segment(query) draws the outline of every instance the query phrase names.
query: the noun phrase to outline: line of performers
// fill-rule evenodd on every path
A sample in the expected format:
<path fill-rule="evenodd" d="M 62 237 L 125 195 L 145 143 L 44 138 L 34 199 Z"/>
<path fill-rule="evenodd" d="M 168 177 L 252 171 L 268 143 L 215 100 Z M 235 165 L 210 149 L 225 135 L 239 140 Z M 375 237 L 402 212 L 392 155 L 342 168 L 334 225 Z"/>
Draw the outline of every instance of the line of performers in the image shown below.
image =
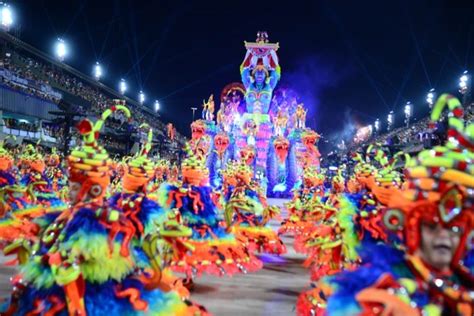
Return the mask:
<path fill-rule="evenodd" d="M 232 162 L 223 172 L 224 184 L 222 189 L 216 190 L 209 185 L 209 174 L 204 162 L 187 147 L 187 157 L 182 163 L 180 170 L 163 160 L 153 161 L 148 157 L 153 137 L 152 130 L 145 124 L 140 127 L 148 136 L 136 154 L 119 161 L 114 161 L 100 144 L 100 131 L 108 117 L 118 111 L 130 118 L 130 112 L 123 102 L 117 101 L 94 123 L 86 119 L 76 126 L 83 142 L 63 159 L 54 152 L 45 156 L 33 144 L 22 148 L 9 148 L 4 142 L 0 146 L 0 245 L 5 255 L 14 257 L 8 264 L 18 266 L 19 273 L 11 280 L 13 289 L 10 297 L 0 307 L 0 315 L 190 315 L 209 315 L 205 308 L 190 301 L 189 289 L 195 279 L 204 274 L 219 276 L 250 273 L 261 269 L 263 264 L 256 255 L 259 251 L 282 255 L 286 250 L 277 233 L 267 226 L 268 221 L 279 214 L 279 209 L 269 206 L 264 194 L 252 179 L 252 172 L 244 163 Z M 183 278 L 175 277 L 174 272 L 182 272 Z"/>
<path fill-rule="evenodd" d="M 299 295 L 296 309 L 298 315 L 382 315 L 401 316 L 474 315 L 474 267 L 473 263 L 474 211 L 474 125 L 463 121 L 463 108 L 457 99 L 449 95 L 442 95 L 432 111 L 432 120 L 446 119 L 449 124 L 448 139 L 445 145 L 422 151 L 412 158 L 402 152 L 391 156 L 379 145 L 369 146 L 366 152 L 354 154 L 354 167 L 339 166 L 338 171 L 332 178 L 311 168 L 306 168 L 301 185 L 294 193 L 294 198 L 287 206 L 290 215 L 282 223 L 279 234 L 294 234 L 294 249 L 307 255 L 304 265 L 311 269 L 311 287 Z M 447 108 L 448 116 L 441 113 Z M 401 164 L 403 171 L 396 168 Z"/>

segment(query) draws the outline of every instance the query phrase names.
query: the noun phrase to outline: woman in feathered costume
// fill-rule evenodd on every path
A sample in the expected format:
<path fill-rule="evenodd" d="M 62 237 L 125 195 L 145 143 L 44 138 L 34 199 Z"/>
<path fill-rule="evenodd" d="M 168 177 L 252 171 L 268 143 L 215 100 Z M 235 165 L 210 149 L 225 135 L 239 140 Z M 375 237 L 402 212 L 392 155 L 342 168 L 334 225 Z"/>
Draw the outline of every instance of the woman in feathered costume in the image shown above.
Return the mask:
<path fill-rule="evenodd" d="M 191 279 L 204 273 L 220 276 L 251 272 L 261 269 L 263 263 L 255 257 L 252 252 L 243 245 L 236 239 L 234 234 L 228 233 L 225 228 L 220 225 L 218 215 L 219 211 L 219 195 L 215 193 L 209 185 L 209 173 L 205 166 L 203 161 L 195 157 L 187 145 L 188 158 L 182 162 L 182 172 L 183 182 L 181 186 L 165 183 L 161 186 L 159 193 L 160 205 L 165 206 L 169 209 L 178 212 L 186 225 L 192 229 L 193 233 L 189 241 L 194 248 L 193 253 L 188 253 L 181 260 L 174 262 L 172 266 L 173 270 L 186 273 Z"/>
<path fill-rule="evenodd" d="M 104 202 L 104 197 L 110 182 L 109 174 L 110 160 L 107 152 L 97 141 L 100 129 L 108 116 L 118 110 L 123 111 L 130 117 L 129 110 L 120 104 L 106 111 L 94 126 L 89 120 L 84 120 L 78 125 L 79 131 L 83 138 L 82 146 L 75 148 L 68 158 L 69 176 L 69 189 L 71 206 L 56 219 L 40 237 L 39 241 L 34 245 L 30 260 L 21 269 L 21 275 L 13 280 L 14 287 L 10 302 L 2 315 L 27 315 L 31 314 L 54 315 L 206 315 L 204 310 L 187 302 L 183 302 L 176 293 L 159 290 L 159 271 L 149 271 L 140 268 L 138 255 L 134 248 L 142 248 L 147 256 L 154 255 L 161 237 L 174 232 L 175 225 L 162 231 L 150 229 L 148 235 L 138 239 L 133 221 L 122 212 L 112 208 Z"/>
<path fill-rule="evenodd" d="M 464 263 L 467 253 L 472 247 L 473 228 L 474 172 L 470 161 L 474 158 L 474 124 L 464 127 L 463 112 L 460 102 L 450 95 L 442 95 L 433 109 L 432 120 L 438 120 L 446 103 L 450 111 L 449 120 L 448 141 L 445 146 L 438 146 L 420 153 L 417 158 L 410 161 L 406 170 L 407 188 L 400 191 L 391 198 L 383 218 L 385 226 L 401 238 L 403 246 L 399 249 L 383 245 L 362 247 L 361 255 L 364 259 L 364 265 L 355 271 L 340 274 L 301 298 L 298 310 L 301 315 L 430 315 L 474 315 L 474 278 Z"/>
<path fill-rule="evenodd" d="M 249 166 L 244 163 L 236 163 L 227 165 L 232 175 L 227 175 L 225 178 L 233 177 L 236 181 L 231 193 L 226 202 L 225 211 L 225 216 L 226 224 L 229 230 L 236 234 L 237 238 L 240 240 L 253 251 L 262 252 L 281 255 L 286 252 L 286 247 L 275 232 L 271 228 L 266 225 L 270 219 L 280 212 L 277 207 L 269 206 L 263 193 L 258 188 L 257 184 L 252 182 L 252 171 Z"/>

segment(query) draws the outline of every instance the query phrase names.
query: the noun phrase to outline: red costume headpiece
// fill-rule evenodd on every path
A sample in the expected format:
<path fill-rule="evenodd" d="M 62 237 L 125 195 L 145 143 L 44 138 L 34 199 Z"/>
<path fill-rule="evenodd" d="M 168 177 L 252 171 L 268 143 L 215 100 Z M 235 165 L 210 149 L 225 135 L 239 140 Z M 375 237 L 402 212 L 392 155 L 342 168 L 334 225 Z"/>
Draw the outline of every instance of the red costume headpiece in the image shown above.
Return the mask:
<path fill-rule="evenodd" d="M 409 254 L 413 254 L 420 247 L 421 239 L 420 227 L 422 223 L 439 223 L 444 227 L 462 230 L 459 246 L 454 255 L 452 265 L 457 266 L 471 243 L 473 226 L 474 176 L 474 166 L 471 162 L 474 157 L 474 124 L 464 127 L 463 112 L 460 102 L 452 96 L 445 94 L 440 97 L 432 112 L 432 120 L 438 120 L 445 106 L 449 106 L 449 121 L 448 140 L 445 146 L 439 146 L 421 152 L 416 159 L 411 159 L 407 166 L 406 173 L 408 188 L 392 196 L 389 206 L 384 215 L 384 222 L 387 227 L 402 233 Z"/>
<path fill-rule="evenodd" d="M 81 189 L 76 200 L 80 201 L 88 194 L 95 199 L 103 197 L 110 182 L 110 171 L 111 161 L 107 152 L 103 147 L 98 144 L 99 133 L 106 119 L 113 113 L 118 110 L 123 111 L 129 119 L 130 117 L 130 111 L 124 106 L 124 102 L 119 100 L 115 105 L 105 111 L 97 122 L 94 125 L 90 120 L 86 119 L 80 122 L 77 127 L 83 138 L 83 144 L 73 149 L 68 159 L 69 175 L 70 182 L 75 182 L 80 183 Z"/>

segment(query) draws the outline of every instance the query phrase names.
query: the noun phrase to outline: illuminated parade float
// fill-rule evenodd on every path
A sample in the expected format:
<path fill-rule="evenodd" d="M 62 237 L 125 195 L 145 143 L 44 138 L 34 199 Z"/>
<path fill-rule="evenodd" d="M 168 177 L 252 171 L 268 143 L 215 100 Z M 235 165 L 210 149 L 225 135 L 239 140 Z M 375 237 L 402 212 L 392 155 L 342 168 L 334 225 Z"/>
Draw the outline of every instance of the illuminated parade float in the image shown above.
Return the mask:
<path fill-rule="evenodd" d="M 232 83 L 225 86 L 220 94 L 220 106 L 214 122 L 215 101 L 213 94 L 203 104 L 202 118 L 193 122 L 191 126 L 192 132 L 191 148 L 200 159 L 205 160 L 210 172 L 211 185 L 218 186 L 222 185 L 221 172 L 230 161 L 243 161 L 252 168 L 254 178 L 270 196 L 287 195 L 300 178 L 304 167 L 311 166 L 318 168 L 320 154 L 317 147 L 319 136 L 316 132 L 306 127 L 306 110 L 294 91 L 287 89 L 276 89 L 281 76 L 281 70 L 277 53 L 279 43 L 269 43 L 267 32 L 258 32 L 256 42 L 245 42 L 246 54 L 243 62 L 240 67 L 241 83 Z"/>

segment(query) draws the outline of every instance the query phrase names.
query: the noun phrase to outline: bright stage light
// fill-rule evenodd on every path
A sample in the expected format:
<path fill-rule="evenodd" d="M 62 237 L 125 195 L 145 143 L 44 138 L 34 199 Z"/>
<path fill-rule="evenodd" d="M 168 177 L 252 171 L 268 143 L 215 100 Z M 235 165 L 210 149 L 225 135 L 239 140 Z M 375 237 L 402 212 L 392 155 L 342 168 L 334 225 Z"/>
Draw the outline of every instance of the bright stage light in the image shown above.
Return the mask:
<path fill-rule="evenodd" d="M 405 123 L 407 127 L 409 127 L 410 121 L 410 119 L 412 115 L 412 107 L 413 109 L 411 102 L 408 101 L 405 106 L 404 110 L 405 116 Z"/>
<path fill-rule="evenodd" d="M 99 81 L 103 74 L 101 64 L 100 66 L 99 62 L 96 62 L 95 66 L 94 67 L 94 78 L 98 81 Z"/>
<path fill-rule="evenodd" d="M 13 19 L 13 13 L 11 8 L 8 4 L 4 3 L 1 9 L 1 20 L 0 22 L 2 26 L 3 27 L 8 30 L 13 24 L 14 20 Z"/>
<path fill-rule="evenodd" d="M 461 94 L 466 94 L 466 93 L 468 90 L 468 86 L 470 78 L 470 76 L 467 71 L 464 71 L 462 75 L 459 80 L 459 90 Z"/>
<path fill-rule="evenodd" d="M 67 54 L 67 46 L 63 39 L 59 38 L 58 39 L 56 44 L 56 48 L 55 52 L 57 57 L 61 62 L 64 61 L 65 58 Z"/>
<path fill-rule="evenodd" d="M 427 102 L 430 108 L 431 109 L 434 103 L 435 95 L 435 91 L 436 90 L 432 89 L 428 92 L 426 99 L 426 103 Z"/>
<path fill-rule="evenodd" d="M 394 121 L 394 116 L 393 111 L 390 111 L 390 112 L 387 117 L 387 130 L 390 131 L 393 123 Z"/>
<path fill-rule="evenodd" d="M 145 101 L 145 95 L 142 90 L 141 92 L 140 90 L 139 95 L 139 100 L 140 104 L 143 104 Z"/>
<path fill-rule="evenodd" d="M 160 104 L 158 100 L 155 100 L 154 105 L 155 112 L 158 112 L 160 109 Z"/>
<path fill-rule="evenodd" d="M 119 85 L 119 90 L 122 95 L 124 95 L 127 89 L 127 85 L 125 80 L 123 79 L 121 79 Z"/>
<path fill-rule="evenodd" d="M 374 124 L 375 130 L 378 132 L 380 128 L 380 123 L 379 119 L 376 119 L 375 123 Z"/>
<path fill-rule="evenodd" d="M 410 102 L 407 102 L 406 106 L 405 104 L 404 112 L 406 117 L 411 117 L 412 111 L 412 106 Z"/>

